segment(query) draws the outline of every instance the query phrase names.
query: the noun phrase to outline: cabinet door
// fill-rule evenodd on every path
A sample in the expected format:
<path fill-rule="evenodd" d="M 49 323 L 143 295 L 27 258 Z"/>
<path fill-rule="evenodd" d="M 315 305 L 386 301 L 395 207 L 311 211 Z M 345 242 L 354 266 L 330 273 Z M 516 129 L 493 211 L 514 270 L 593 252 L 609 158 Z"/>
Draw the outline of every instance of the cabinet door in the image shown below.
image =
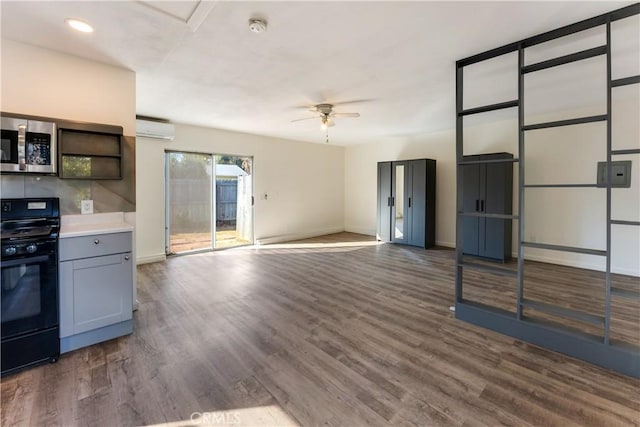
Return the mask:
<path fill-rule="evenodd" d="M 480 165 L 465 165 L 463 168 L 463 212 L 478 212 L 480 207 Z M 463 219 L 463 253 L 470 255 L 479 255 L 479 240 L 480 218 L 476 217 L 469 217 L 465 216 Z"/>
<path fill-rule="evenodd" d="M 408 162 L 392 162 L 392 185 L 391 232 L 391 241 L 394 243 L 407 243 L 407 237 L 408 222 L 406 216 L 408 208 L 407 186 L 408 178 Z"/>
<path fill-rule="evenodd" d="M 71 297 L 72 307 L 72 333 L 68 333 L 69 321 L 61 321 L 61 325 L 65 325 L 65 332 L 62 336 L 81 333 L 124 321 L 132 318 L 132 270 L 133 266 L 130 253 L 126 253 L 65 262 L 72 265 L 70 272 L 68 267 L 61 271 L 71 273 L 71 277 L 61 277 L 67 290 L 73 292 L 67 298 Z"/>
<path fill-rule="evenodd" d="M 378 164 L 377 187 L 377 239 L 381 241 L 387 242 L 391 241 L 391 167 L 391 162 L 382 162 Z"/>
<path fill-rule="evenodd" d="M 60 329 L 60 337 L 63 338 L 73 335 L 73 261 L 66 261 L 62 262 L 59 262 L 59 301 L 60 309 L 59 313 Z"/>
<path fill-rule="evenodd" d="M 436 243 L 436 161 L 432 159 L 426 159 L 426 171 L 425 216 L 426 214 L 425 221 L 425 248 L 433 247 Z"/>
<path fill-rule="evenodd" d="M 409 178 L 407 184 L 408 189 L 407 196 L 407 208 L 408 236 L 408 244 L 421 247 L 425 247 L 426 207 L 426 191 L 427 177 L 426 160 L 415 160 L 408 163 L 409 171 Z"/>
<path fill-rule="evenodd" d="M 512 181 L 513 167 L 511 163 L 499 164 L 486 164 L 483 212 L 495 214 L 512 214 Z M 480 255 L 485 257 L 497 259 L 504 259 L 510 257 L 511 239 L 511 220 L 491 218 L 485 218 L 485 224 L 484 233 L 481 238 L 482 243 L 480 250 Z"/>

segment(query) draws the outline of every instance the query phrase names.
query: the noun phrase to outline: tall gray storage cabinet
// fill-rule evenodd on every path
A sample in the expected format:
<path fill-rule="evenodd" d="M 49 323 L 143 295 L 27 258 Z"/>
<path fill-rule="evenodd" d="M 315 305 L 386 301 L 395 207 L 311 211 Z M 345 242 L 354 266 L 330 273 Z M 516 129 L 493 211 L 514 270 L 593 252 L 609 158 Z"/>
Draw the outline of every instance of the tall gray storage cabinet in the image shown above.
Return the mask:
<path fill-rule="evenodd" d="M 464 164 L 463 169 L 463 211 L 491 214 L 512 214 L 513 172 L 513 162 L 498 162 L 494 163 Z M 466 216 L 463 219 L 463 246 L 465 255 L 477 256 L 502 261 L 511 258 L 512 246 L 512 221 L 508 219 Z M 468 162 L 505 159 L 512 159 L 513 155 L 509 153 L 496 153 L 492 154 L 465 156 L 463 161 Z"/>
<path fill-rule="evenodd" d="M 378 163 L 377 191 L 377 238 L 382 241 L 405 244 L 427 248 L 435 246 L 435 199 L 436 161 L 431 159 L 384 162 Z"/>

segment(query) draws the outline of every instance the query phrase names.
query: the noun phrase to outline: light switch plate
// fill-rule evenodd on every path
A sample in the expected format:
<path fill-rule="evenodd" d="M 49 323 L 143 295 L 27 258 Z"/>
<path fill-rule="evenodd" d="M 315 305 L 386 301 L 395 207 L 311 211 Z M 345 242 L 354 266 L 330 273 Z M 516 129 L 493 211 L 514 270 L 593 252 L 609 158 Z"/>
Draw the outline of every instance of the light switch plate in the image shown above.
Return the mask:
<path fill-rule="evenodd" d="M 81 203 L 81 213 L 84 214 L 93 214 L 93 200 L 82 200 Z"/>

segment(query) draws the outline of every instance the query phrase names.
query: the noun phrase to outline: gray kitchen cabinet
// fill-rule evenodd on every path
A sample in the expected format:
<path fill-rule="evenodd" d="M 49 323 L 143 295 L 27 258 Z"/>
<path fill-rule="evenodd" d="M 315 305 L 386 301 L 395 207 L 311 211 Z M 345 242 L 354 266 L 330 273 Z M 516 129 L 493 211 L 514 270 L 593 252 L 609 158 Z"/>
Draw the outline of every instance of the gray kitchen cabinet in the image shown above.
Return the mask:
<path fill-rule="evenodd" d="M 64 238 L 60 238 L 60 324 L 61 352 L 65 352 L 121 336 L 132 332 L 133 284 L 132 233 L 127 232 Z"/>

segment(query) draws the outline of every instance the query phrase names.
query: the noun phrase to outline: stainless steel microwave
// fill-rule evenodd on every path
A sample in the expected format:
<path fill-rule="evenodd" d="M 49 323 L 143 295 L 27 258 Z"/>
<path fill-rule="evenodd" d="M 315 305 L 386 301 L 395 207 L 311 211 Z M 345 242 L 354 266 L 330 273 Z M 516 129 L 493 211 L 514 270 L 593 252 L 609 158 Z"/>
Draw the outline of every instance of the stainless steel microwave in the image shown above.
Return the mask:
<path fill-rule="evenodd" d="M 0 172 L 53 174 L 57 173 L 56 134 L 56 123 L 11 117 L 1 117 Z"/>

